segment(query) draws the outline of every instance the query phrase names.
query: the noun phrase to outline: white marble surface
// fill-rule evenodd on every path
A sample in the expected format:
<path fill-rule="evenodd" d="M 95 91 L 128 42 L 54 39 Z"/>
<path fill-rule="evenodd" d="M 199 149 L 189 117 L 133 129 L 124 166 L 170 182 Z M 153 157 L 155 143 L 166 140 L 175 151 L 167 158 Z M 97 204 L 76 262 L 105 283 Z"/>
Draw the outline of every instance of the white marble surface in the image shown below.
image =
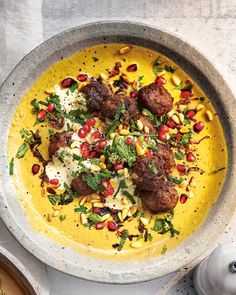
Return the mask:
<path fill-rule="evenodd" d="M 1 5 L 0 14 L 0 84 L 17 62 L 30 50 L 42 41 L 65 29 L 91 21 L 114 19 L 139 21 L 153 25 L 176 34 L 191 43 L 208 57 L 222 74 L 232 89 L 236 93 L 236 82 L 235 78 L 236 70 L 236 0 L 201 0 L 197 1 L 191 0 L 148 0 L 144 1 L 138 0 L 92 0 L 88 1 L 80 0 L 20 0 L 0 0 Z M 195 294 L 192 285 L 191 276 L 193 267 L 218 244 L 229 242 L 236 244 L 236 216 L 215 245 L 199 259 L 180 271 L 154 281 L 131 285 L 107 285 L 81 280 L 64 274 L 49 267 L 45 270 L 45 266 L 25 251 L 7 231 L 2 222 L 0 222 L 0 243 L 19 258 L 29 269 L 42 286 L 42 294 L 48 294 L 50 284 L 50 294 L 57 295 L 94 294 L 124 294 L 146 295 L 163 294 Z"/>

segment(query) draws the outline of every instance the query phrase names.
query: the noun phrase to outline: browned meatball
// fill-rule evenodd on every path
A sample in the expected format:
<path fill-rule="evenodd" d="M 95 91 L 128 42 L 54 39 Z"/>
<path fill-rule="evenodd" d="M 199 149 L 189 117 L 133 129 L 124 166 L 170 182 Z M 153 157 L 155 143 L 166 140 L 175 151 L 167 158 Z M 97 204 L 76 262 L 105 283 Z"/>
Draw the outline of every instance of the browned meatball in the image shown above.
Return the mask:
<path fill-rule="evenodd" d="M 148 118 L 144 116 L 140 116 L 139 120 L 143 123 L 143 125 L 148 127 L 149 129 L 149 133 L 151 134 L 155 134 L 157 133 L 157 129 L 154 125 Z"/>
<path fill-rule="evenodd" d="M 166 145 L 160 145 L 162 144 L 158 145 L 159 150 L 154 152 L 155 157 L 156 156 L 158 155 L 162 157 L 164 161 L 164 168 L 165 172 L 167 175 L 175 168 L 176 164 L 175 162 L 173 153 L 170 147 Z"/>
<path fill-rule="evenodd" d="M 86 175 L 86 173 L 81 173 L 80 175 L 76 177 L 72 180 L 71 185 L 72 190 L 79 193 L 79 195 L 83 196 L 84 195 L 88 195 L 94 193 L 95 191 L 88 186 L 86 182 L 82 179 L 83 175 Z"/>
<path fill-rule="evenodd" d="M 98 82 L 92 82 L 84 86 L 81 90 L 81 92 L 85 94 L 86 99 L 88 100 L 88 107 L 89 111 L 100 111 L 101 109 L 101 103 L 105 100 L 111 97 L 112 93 L 111 88 L 109 85 L 106 85 L 101 82 L 97 81 Z"/>
<path fill-rule="evenodd" d="M 143 206 L 152 213 L 155 213 L 166 212 L 174 208 L 176 205 L 178 201 L 178 195 L 176 189 L 169 183 L 165 181 L 161 180 L 160 180 L 153 183 L 150 191 L 146 190 L 144 190 L 140 191 L 139 195 L 142 200 Z"/>
<path fill-rule="evenodd" d="M 154 115 L 159 116 L 163 115 L 170 111 L 172 109 L 173 105 L 173 98 L 166 88 L 162 86 L 155 83 L 151 83 L 151 84 L 140 89 L 138 93 L 138 101 L 141 105 L 142 106 L 148 108 Z"/>
<path fill-rule="evenodd" d="M 103 101 L 101 109 L 101 116 L 105 118 L 112 119 L 113 119 L 117 111 L 118 107 L 124 103 L 126 108 L 126 110 L 122 116 L 121 122 L 125 123 L 129 123 L 130 119 L 136 120 L 139 116 L 139 112 L 135 100 L 129 97 L 122 93 L 118 93 L 120 94 L 114 94 L 111 98 L 104 101 Z"/>
<path fill-rule="evenodd" d="M 54 134 L 50 136 L 49 141 L 50 141 L 48 149 L 49 156 L 50 158 L 54 155 L 55 155 L 58 149 L 62 147 L 66 147 L 70 145 L 71 143 L 71 133 L 66 131 L 64 131 L 60 133 L 54 133 Z"/>
<path fill-rule="evenodd" d="M 164 163 L 163 159 L 159 156 L 158 155 L 156 156 L 152 156 L 140 158 L 136 161 L 132 168 L 132 177 L 134 182 L 137 186 L 138 188 L 142 189 L 146 189 L 146 187 L 152 187 L 153 183 L 154 182 L 158 179 L 163 179 L 164 177 Z"/>

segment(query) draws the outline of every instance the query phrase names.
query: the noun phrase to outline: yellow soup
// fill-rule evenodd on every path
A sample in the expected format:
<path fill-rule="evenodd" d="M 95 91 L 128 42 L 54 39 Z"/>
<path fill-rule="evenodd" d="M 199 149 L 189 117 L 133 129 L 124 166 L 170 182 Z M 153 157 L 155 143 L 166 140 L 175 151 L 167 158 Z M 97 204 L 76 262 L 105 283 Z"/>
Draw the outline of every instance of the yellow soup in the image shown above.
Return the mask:
<path fill-rule="evenodd" d="M 159 218 L 163 218 L 167 215 L 152 215 L 145 211 L 141 217 L 144 218 L 145 227 L 149 235 L 147 241 L 139 239 L 140 233 L 138 229 L 139 221 L 134 217 L 123 223 L 122 229 L 127 229 L 129 233 L 138 236 L 131 241 L 127 238 L 121 252 L 111 246 L 120 243 L 120 237 L 116 233 L 109 231 L 106 227 L 102 230 L 90 229 L 81 223 L 81 212 L 75 212 L 73 208 L 78 208 L 83 197 L 75 198 L 70 204 L 61 206 L 53 206 L 50 202 L 38 176 L 32 174 L 31 170 L 33 163 L 38 163 L 42 166 L 29 150 L 19 160 L 16 155 L 23 142 L 20 133 L 23 128 L 34 131 L 38 130 L 42 138 L 42 144 L 38 147 L 44 157 L 48 160 L 48 146 L 49 136 L 48 129 L 54 129 L 43 122 L 34 126 L 35 119 L 30 102 L 35 98 L 39 100 L 44 100 L 49 96 L 45 92 L 60 84 L 65 77 L 76 77 L 81 73 L 85 73 L 90 77 L 97 77 L 101 75 L 104 80 L 108 77 L 107 69 L 112 69 L 116 62 L 121 62 L 120 74 L 125 73 L 129 80 L 147 85 L 155 81 L 157 75 L 164 77 L 166 81 L 165 86 L 174 98 L 174 102 L 178 102 L 180 98 L 180 82 L 190 80 L 186 73 L 170 60 L 161 54 L 135 45 L 126 53 L 120 55 L 119 50 L 126 45 L 118 44 L 108 44 L 106 45 L 96 45 L 83 50 L 68 58 L 65 58 L 48 68 L 24 95 L 17 109 L 13 119 L 9 137 L 9 162 L 14 156 L 14 173 L 13 177 L 19 199 L 23 206 L 33 229 L 65 246 L 71 247 L 82 253 L 97 257 L 123 259 L 135 257 L 149 257 L 162 253 L 172 248 L 184 240 L 190 235 L 201 225 L 209 210 L 219 196 L 225 178 L 227 163 L 227 152 L 223 132 L 217 115 L 209 100 L 200 88 L 193 81 L 192 98 L 189 104 L 179 106 L 184 113 L 184 108 L 193 109 L 197 111 L 193 121 L 185 120 L 183 127 L 187 124 L 194 124 L 196 120 L 204 122 L 205 128 L 199 133 L 194 134 L 194 141 L 189 147 L 193 152 L 197 160 L 196 162 L 188 162 L 185 156 L 177 155 L 176 163 L 198 168 L 183 176 L 175 169 L 172 176 L 182 180 L 176 187 L 179 195 L 184 194 L 188 197 L 186 201 L 182 196 L 174 210 L 174 216 L 172 220 L 174 227 L 179 233 L 171 237 L 170 231 L 164 234 L 153 231 L 155 221 Z M 128 72 L 127 67 L 133 64 L 139 65 L 137 71 Z M 162 62 L 157 63 L 153 73 L 153 65 L 157 59 Z M 177 131 L 169 128 L 169 136 Z M 189 131 L 188 127 L 187 130 L 181 129 L 182 135 Z M 92 205 L 87 202 L 85 207 L 90 209 Z M 114 76 L 109 80 L 117 80 L 119 76 Z"/>

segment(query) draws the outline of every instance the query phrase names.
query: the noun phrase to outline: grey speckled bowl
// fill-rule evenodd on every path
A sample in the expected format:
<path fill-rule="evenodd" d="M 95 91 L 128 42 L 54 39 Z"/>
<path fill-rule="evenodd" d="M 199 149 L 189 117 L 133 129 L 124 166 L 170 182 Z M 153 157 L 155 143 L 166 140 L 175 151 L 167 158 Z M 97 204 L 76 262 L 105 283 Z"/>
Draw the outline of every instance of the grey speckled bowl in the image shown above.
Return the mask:
<path fill-rule="evenodd" d="M 84 25 L 64 32 L 47 41 L 28 54 L 16 67 L 1 87 L 0 96 L 0 133 L 1 137 L 0 158 L 1 177 L 0 182 L 0 210 L 1 216 L 7 226 L 12 233 L 26 249 L 42 261 L 51 266 L 66 273 L 83 278 L 96 281 L 114 283 L 127 283 L 144 281 L 156 278 L 177 270 L 195 259 L 213 243 L 229 222 L 235 209 L 235 199 L 236 167 L 235 158 L 236 152 L 235 148 L 236 140 L 236 103 L 230 90 L 220 75 L 206 58 L 191 46 L 182 40 L 166 32 L 142 24 L 125 22 L 100 22 Z M 8 174 L 7 139 L 12 116 L 23 94 L 44 71 L 63 56 L 68 56 L 84 48 L 97 43 L 118 42 L 140 45 L 160 52 L 169 57 L 187 72 L 193 80 L 199 84 L 208 96 L 212 98 L 212 102 L 219 115 L 226 137 L 229 157 L 227 177 L 222 193 L 210 211 L 203 225 L 183 243 L 165 254 L 152 259 L 120 262 L 90 259 L 68 248 L 64 248 L 60 245 L 34 231 L 30 227 L 24 212 L 16 195 L 14 186 Z"/>

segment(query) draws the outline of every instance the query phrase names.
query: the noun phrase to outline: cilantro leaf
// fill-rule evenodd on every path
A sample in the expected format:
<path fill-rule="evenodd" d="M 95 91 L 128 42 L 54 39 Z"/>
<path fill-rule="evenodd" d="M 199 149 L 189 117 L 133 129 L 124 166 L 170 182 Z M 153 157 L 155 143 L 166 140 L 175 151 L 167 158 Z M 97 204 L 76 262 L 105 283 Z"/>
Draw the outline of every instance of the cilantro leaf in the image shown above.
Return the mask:
<path fill-rule="evenodd" d="M 191 138 L 191 133 L 185 133 L 182 138 L 180 142 L 179 141 L 179 145 L 184 146 L 188 144 L 189 142 L 190 136 Z"/>
<path fill-rule="evenodd" d="M 56 205 L 59 200 L 60 196 L 55 194 L 49 194 L 48 197 L 49 200 L 52 205 Z"/>
<path fill-rule="evenodd" d="M 115 194 L 113 197 L 114 198 L 116 198 L 117 195 L 121 189 L 127 188 L 127 187 L 126 183 L 124 179 L 122 179 L 119 183 L 119 185 Z"/>
<path fill-rule="evenodd" d="M 105 133 L 108 138 L 109 136 L 109 135 L 117 129 L 120 123 L 119 121 L 122 114 L 125 112 L 126 108 L 124 103 L 122 104 L 118 107 L 117 111 L 113 120 L 110 124 L 106 129 Z"/>
<path fill-rule="evenodd" d="M 165 69 L 168 73 L 169 72 L 173 73 L 177 70 L 171 66 L 167 65 L 165 65 Z"/>
<path fill-rule="evenodd" d="M 88 209 L 88 208 L 82 205 L 83 206 L 77 207 L 79 208 L 74 208 L 74 212 L 81 212 L 86 214 Z"/>
<path fill-rule="evenodd" d="M 185 156 L 185 153 L 183 151 L 179 150 L 177 152 L 176 151 L 174 155 L 177 160 L 183 160 Z"/>
<path fill-rule="evenodd" d="M 168 175 L 170 176 L 167 176 L 167 180 L 172 183 L 176 184 L 180 184 L 183 180 L 182 176 L 181 178 L 176 178 L 172 176 Z"/>
<path fill-rule="evenodd" d="M 154 61 L 153 68 L 153 73 L 156 75 L 161 72 L 162 72 L 164 68 L 162 66 L 161 68 L 162 61 L 160 60 L 160 56 Z"/>
<path fill-rule="evenodd" d="M 158 172 L 158 171 L 154 164 L 150 163 L 148 166 L 149 170 L 154 174 L 157 174 Z"/>
<path fill-rule="evenodd" d="M 28 150 L 28 146 L 24 143 L 23 143 L 18 150 L 16 155 L 19 160 L 20 158 L 24 157 L 24 156 Z"/>
<path fill-rule="evenodd" d="M 124 246 L 129 234 L 128 235 L 128 230 L 124 230 L 126 229 L 122 230 L 121 235 L 121 239 L 119 245 L 117 249 L 119 251 L 121 251 Z"/>

